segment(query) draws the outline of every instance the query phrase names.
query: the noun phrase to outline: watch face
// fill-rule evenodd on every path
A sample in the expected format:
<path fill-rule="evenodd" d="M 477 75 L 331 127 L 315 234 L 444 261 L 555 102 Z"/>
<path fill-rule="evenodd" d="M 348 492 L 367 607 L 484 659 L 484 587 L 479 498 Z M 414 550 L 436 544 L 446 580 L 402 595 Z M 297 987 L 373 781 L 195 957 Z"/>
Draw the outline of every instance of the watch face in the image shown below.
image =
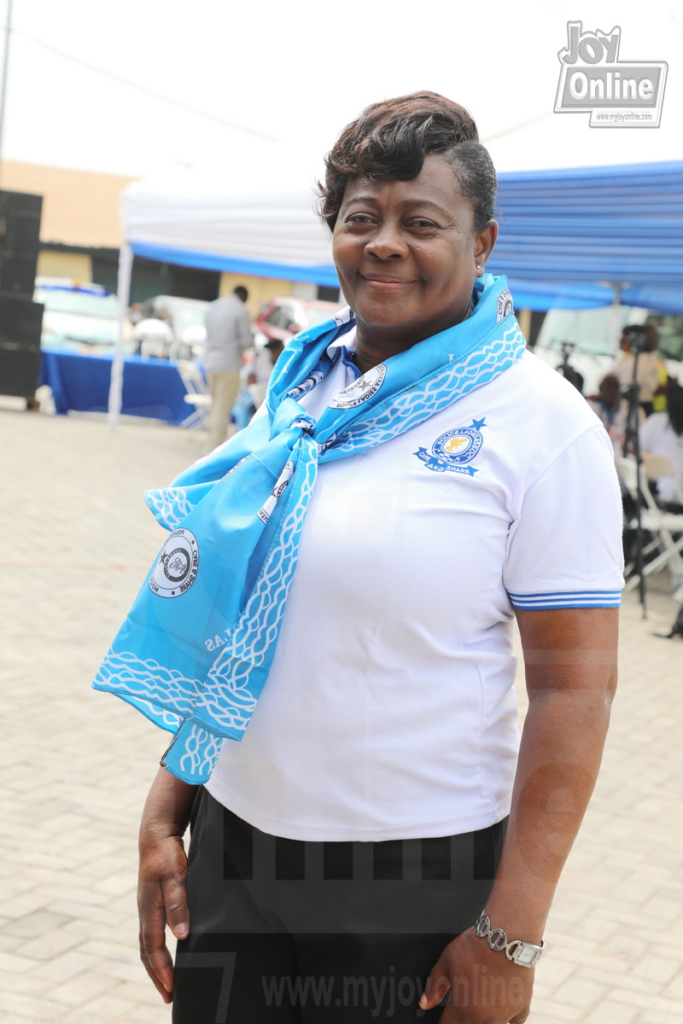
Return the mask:
<path fill-rule="evenodd" d="M 540 952 L 538 948 L 530 944 L 524 944 L 519 947 L 514 956 L 515 961 L 520 965 L 531 966 L 536 960 Z"/>

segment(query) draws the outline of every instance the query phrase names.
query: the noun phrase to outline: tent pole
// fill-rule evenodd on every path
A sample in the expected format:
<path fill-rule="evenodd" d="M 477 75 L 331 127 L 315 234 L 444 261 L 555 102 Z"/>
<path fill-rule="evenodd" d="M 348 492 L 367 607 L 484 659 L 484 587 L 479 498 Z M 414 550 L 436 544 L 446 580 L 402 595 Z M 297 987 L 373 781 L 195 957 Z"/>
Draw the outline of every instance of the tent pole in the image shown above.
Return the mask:
<path fill-rule="evenodd" d="M 108 424 L 111 430 L 115 428 L 121 411 L 124 361 L 123 356 L 124 325 L 129 304 L 133 254 L 131 246 L 125 241 L 120 249 L 118 270 L 117 291 L 119 311 L 117 335 L 112 363 L 108 409 Z"/>
<path fill-rule="evenodd" d="M 517 318 L 520 329 L 526 340 L 528 347 L 531 330 L 531 309 L 527 308 L 523 308 L 517 311 Z"/>
<path fill-rule="evenodd" d="M 12 29 L 12 0 L 7 0 L 5 29 L 4 36 L 4 50 L 0 99 L 0 164 L 2 159 L 2 145 L 5 128 L 6 101 L 8 85 L 8 73 L 10 50 L 10 41 Z"/>
<path fill-rule="evenodd" d="M 613 349 L 615 360 L 619 356 L 619 343 L 621 335 L 621 294 L 623 285 L 615 282 L 612 286 L 614 290 L 614 298 L 612 308 L 612 325 Z"/>

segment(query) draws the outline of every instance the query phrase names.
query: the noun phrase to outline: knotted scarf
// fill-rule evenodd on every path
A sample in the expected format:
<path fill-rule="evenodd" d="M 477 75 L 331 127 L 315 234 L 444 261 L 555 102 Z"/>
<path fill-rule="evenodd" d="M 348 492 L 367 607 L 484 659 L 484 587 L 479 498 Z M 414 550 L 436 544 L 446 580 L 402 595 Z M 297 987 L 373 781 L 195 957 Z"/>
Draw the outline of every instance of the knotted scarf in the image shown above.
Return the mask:
<path fill-rule="evenodd" d="M 267 412 L 209 455 L 180 474 L 168 489 L 147 492 L 145 498 L 154 516 L 170 532 L 128 615 L 98 671 L 93 686 L 121 697 L 175 736 L 162 762 L 173 774 L 193 785 L 208 781 L 225 738 L 241 741 L 268 677 L 295 568 L 300 537 L 319 464 L 350 456 L 399 436 L 497 377 L 520 358 L 526 346 L 515 317 L 505 277 L 482 276 L 475 284 L 472 313 L 466 320 L 387 359 L 333 396 L 316 421 L 298 399 L 323 379 L 334 363 L 327 349 L 353 327 L 354 317 L 348 308 L 323 325 L 304 331 L 288 343 L 273 372 L 266 399 Z"/>

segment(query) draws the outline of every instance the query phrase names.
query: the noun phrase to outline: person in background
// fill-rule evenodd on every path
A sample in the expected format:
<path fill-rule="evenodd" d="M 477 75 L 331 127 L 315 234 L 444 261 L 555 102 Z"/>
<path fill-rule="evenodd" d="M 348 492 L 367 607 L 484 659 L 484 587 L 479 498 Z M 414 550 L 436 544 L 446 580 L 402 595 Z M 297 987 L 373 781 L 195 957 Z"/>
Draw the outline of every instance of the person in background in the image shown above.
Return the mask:
<path fill-rule="evenodd" d="M 247 380 L 247 386 L 256 410 L 260 407 L 265 399 L 266 392 L 273 368 L 284 347 L 283 341 L 277 339 L 270 339 L 261 350 L 256 352 L 254 359 L 250 365 Z"/>
<path fill-rule="evenodd" d="M 274 365 L 284 346 L 281 340 L 271 340 L 259 348 L 255 347 L 246 353 L 240 372 L 240 391 L 232 409 L 232 419 L 237 431 L 244 429 L 264 402 L 268 385 Z"/>
<path fill-rule="evenodd" d="M 647 417 L 654 411 L 662 411 L 665 406 L 665 395 L 668 376 L 664 362 L 656 353 L 658 338 L 656 330 L 652 327 L 645 328 L 640 325 L 628 325 L 623 331 L 620 346 L 622 351 L 613 370 L 622 386 L 630 384 L 633 378 L 634 364 L 633 339 L 645 331 L 646 337 L 644 347 L 638 358 L 638 374 L 637 379 L 640 389 L 640 404 Z"/>
<path fill-rule="evenodd" d="M 675 476 L 665 476 L 657 479 L 657 496 L 669 511 L 683 511 L 680 500 L 680 494 L 683 489 L 683 388 L 678 385 L 670 384 L 667 390 L 667 411 L 652 414 L 640 427 L 639 435 L 641 451 L 664 457 L 670 461 L 675 471 Z"/>
<path fill-rule="evenodd" d="M 142 303 L 136 302 L 129 307 L 128 314 L 130 321 L 133 326 L 137 325 L 144 317 L 142 309 Z"/>
<path fill-rule="evenodd" d="M 232 293 L 216 300 L 209 305 L 206 315 L 207 347 L 205 366 L 212 401 L 209 413 L 208 432 L 209 450 L 213 450 L 224 442 L 228 435 L 232 408 L 239 391 L 242 354 L 251 344 L 250 317 L 245 304 L 248 297 L 248 290 L 239 284 Z"/>
<path fill-rule="evenodd" d="M 600 382 L 598 394 L 588 397 L 588 403 L 603 424 L 611 440 L 616 458 L 626 454 L 624 447 L 628 423 L 629 404 L 627 396 L 622 395 L 619 380 L 615 373 L 607 373 Z M 643 410 L 639 409 L 638 424 L 644 423 L 645 417 Z"/>
<path fill-rule="evenodd" d="M 278 339 L 272 339 L 263 347 L 268 350 L 271 367 L 271 372 L 284 348 L 284 342 Z"/>
<path fill-rule="evenodd" d="M 583 395 L 584 381 L 583 375 L 578 371 L 568 366 L 563 375 L 565 379 L 575 387 L 581 395 Z"/>
<path fill-rule="evenodd" d="M 668 371 L 663 358 L 655 353 L 659 382 L 653 398 L 653 412 L 656 413 L 666 411 L 667 405 L 667 386 L 673 379 L 669 377 Z M 652 351 L 654 354 L 658 344 L 659 338 L 658 333 L 653 326 L 648 329 L 648 337 L 651 338 Z"/>

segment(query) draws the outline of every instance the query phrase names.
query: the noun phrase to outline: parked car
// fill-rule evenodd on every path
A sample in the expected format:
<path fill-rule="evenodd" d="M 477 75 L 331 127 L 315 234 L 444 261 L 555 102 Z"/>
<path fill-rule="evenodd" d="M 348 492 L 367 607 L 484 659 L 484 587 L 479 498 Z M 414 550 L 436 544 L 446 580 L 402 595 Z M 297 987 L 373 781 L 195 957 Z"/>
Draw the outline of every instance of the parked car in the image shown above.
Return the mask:
<path fill-rule="evenodd" d="M 292 297 L 281 297 L 272 299 L 254 322 L 255 329 L 263 334 L 269 340 L 276 340 L 285 343 L 293 336 L 308 327 L 315 326 L 332 317 L 342 306 L 338 303 L 320 300 L 304 300 Z"/>
<path fill-rule="evenodd" d="M 116 296 L 97 284 L 81 283 L 72 279 L 40 277 L 35 282 L 34 301 L 44 305 L 41 346 L 75 351 L 112 352 L 118 335 L 119 305 Z M 124 351 L 131 352 L 134 348 L 131 325 L 127 318 L 124 322 Z"/>
<path fill-rule="evenodd" d="M 138 350 L 142 355 L 153 355 L 160 358 L 183 359 L 202 361 L 205 353 L 206 342 L 205 315 L 209 302 L 176 296 L 161 295 L 146 300 L 142 305 L 140 311 L 144 319 L 135 326 L 135 334 Z M 167 325 L 165 331 L 161 328 L 160 323 Z"/>

